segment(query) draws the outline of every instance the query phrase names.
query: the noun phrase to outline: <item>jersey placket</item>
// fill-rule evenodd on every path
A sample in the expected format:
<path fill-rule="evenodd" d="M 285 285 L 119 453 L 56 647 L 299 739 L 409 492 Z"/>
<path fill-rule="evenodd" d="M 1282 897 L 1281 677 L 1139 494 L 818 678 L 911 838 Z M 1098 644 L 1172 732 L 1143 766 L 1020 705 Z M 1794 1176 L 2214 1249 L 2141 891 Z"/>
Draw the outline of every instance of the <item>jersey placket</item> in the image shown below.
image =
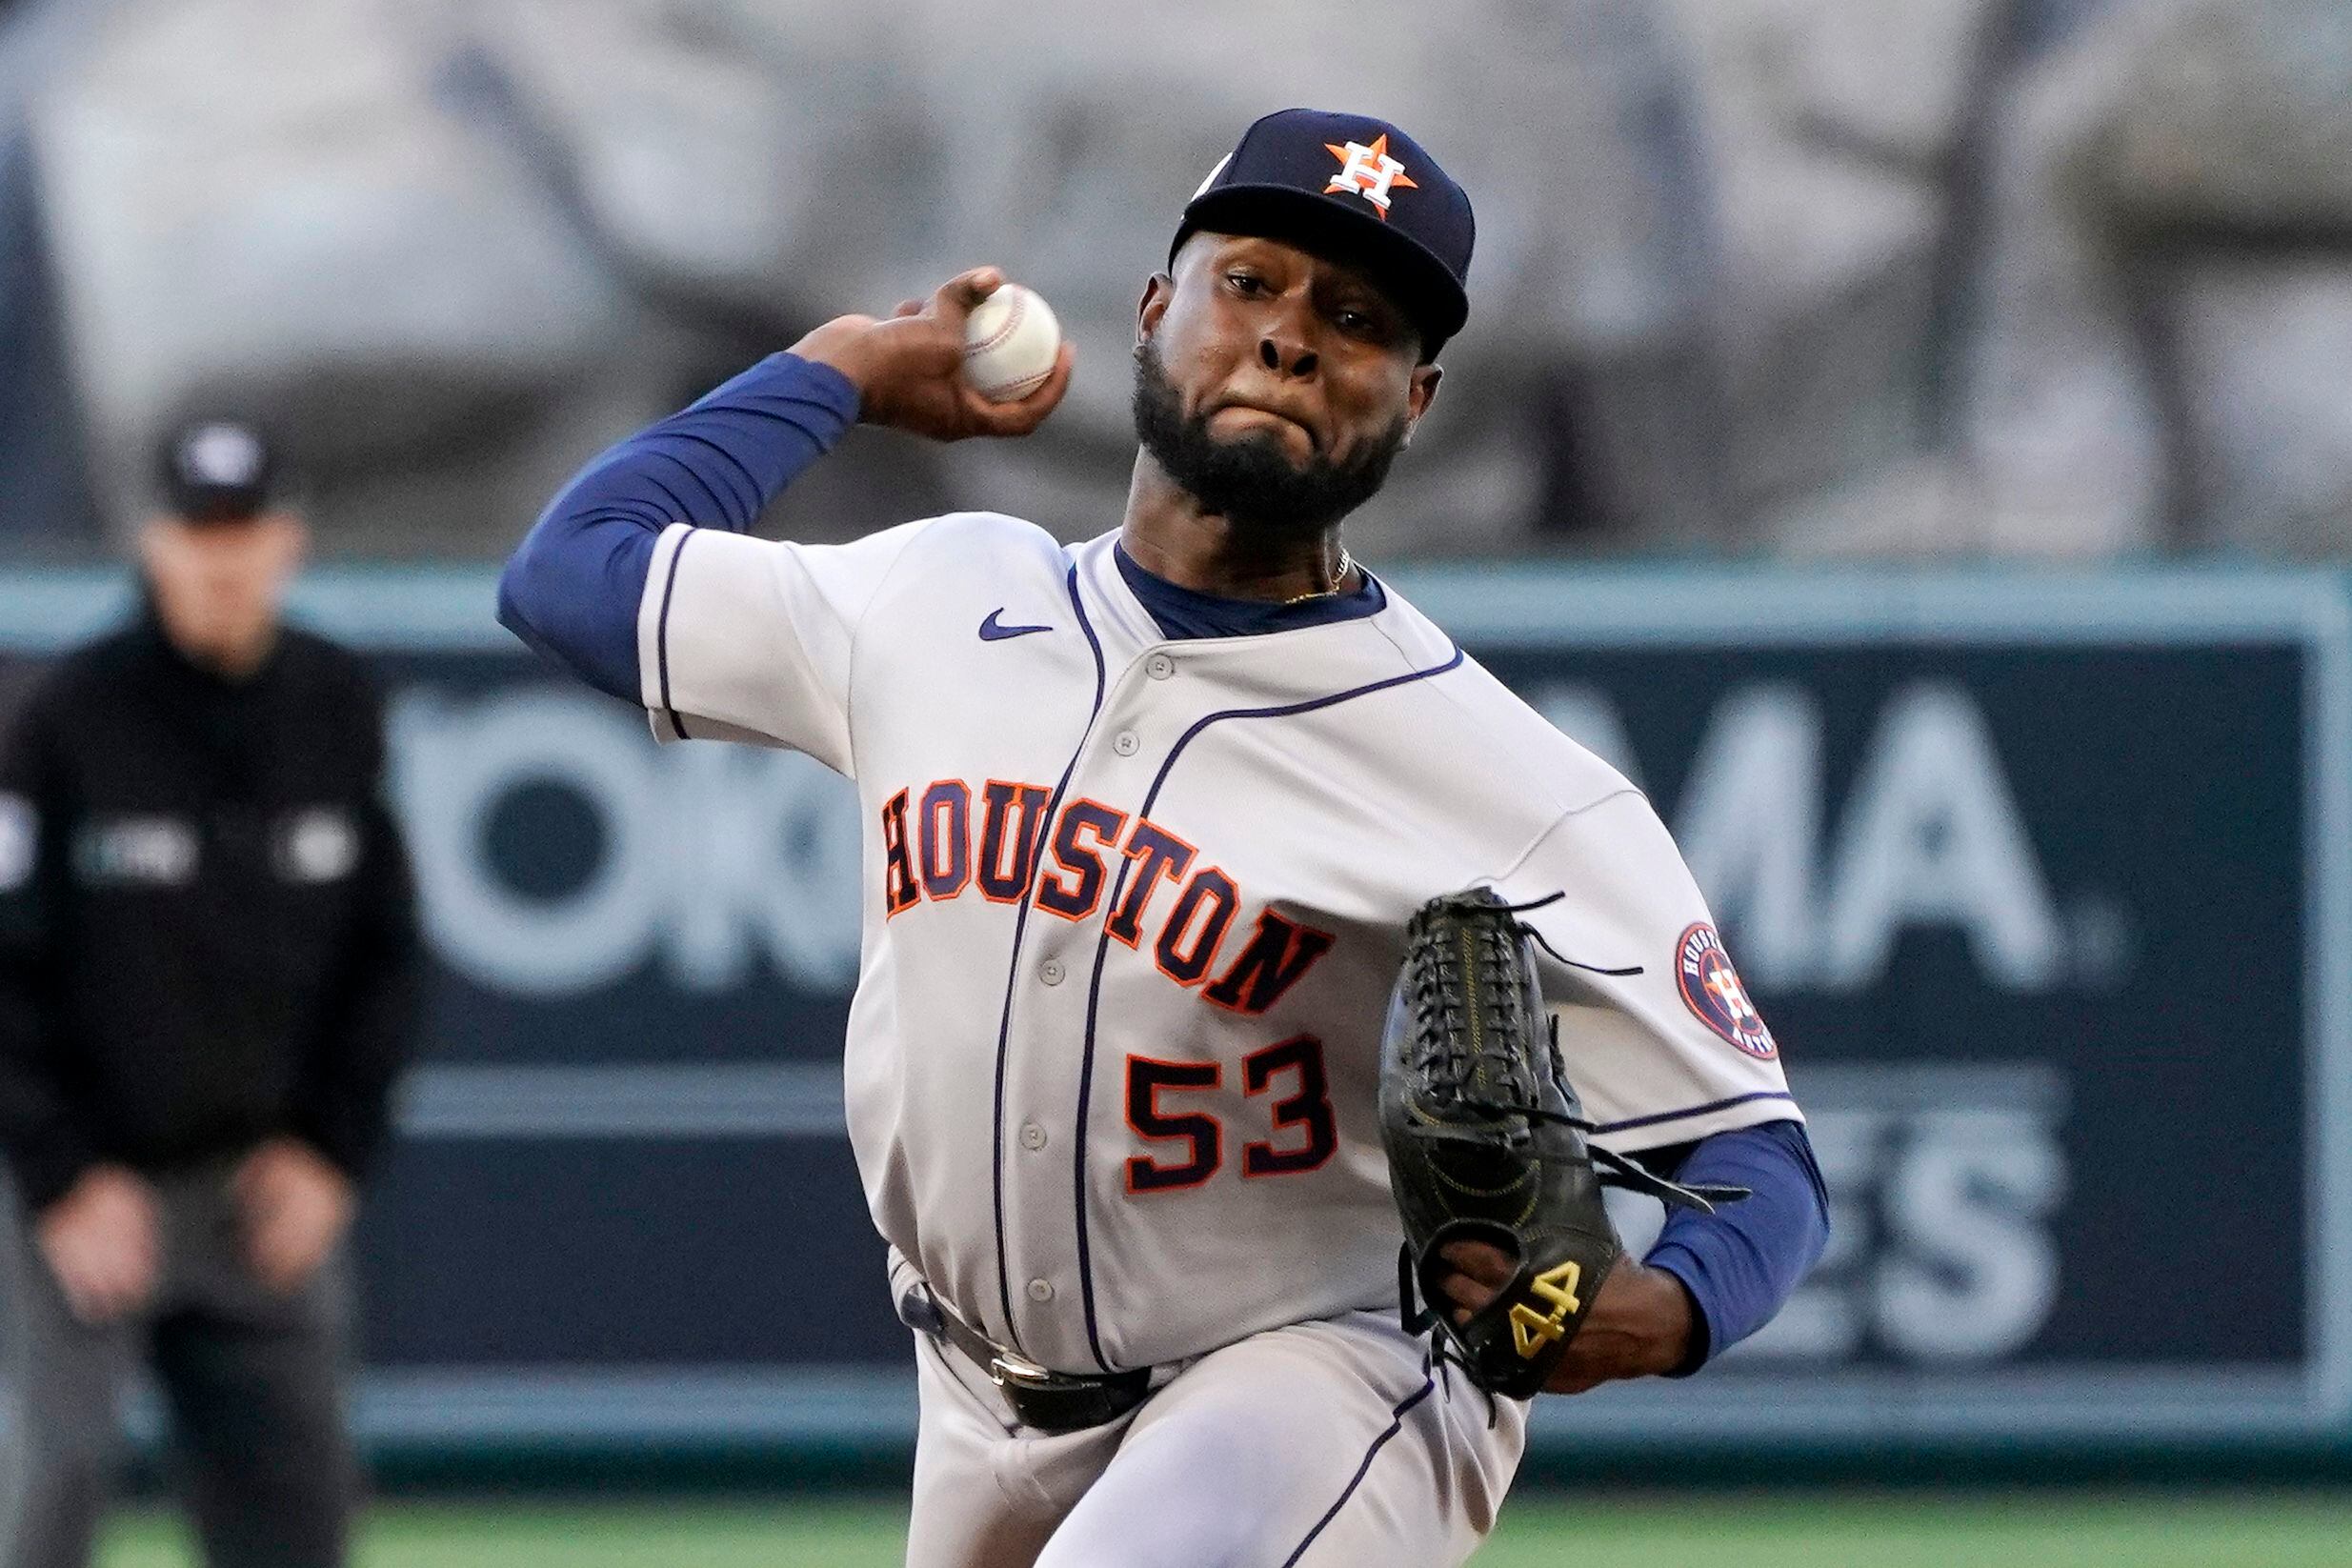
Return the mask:
<path fill-rule="evenodd" d="M 1018 960 L 1013 1023 L 1008 1041 L 1007 1268 L 1017 1337 L 1032 1357 L 1066 1370 L 1106 1369 L 1082 1309 L 1081 1204 L 1088 1184 L 1088 1122 L 1095 1111 L 1091 1068 L 1107 951 L 1106 923 L 1125 892 L 1133 861 L 1110 851 L 1098 897 L 1080 919 L 1047 909 L 1034 911 Z M 1173 741 L 1193 720 L 1199 698 L 1173 709 L 1166 700 L 1182 655 L 1155 648 L 1131 653 L 1112 676 L 1097 721 L 1073 766 L 1062 807 L 1096 802 L 1131 821 Z M 1038 878 L 1052 874 L 1055 865 L 1050 837 L 1040 848 Z"/>
<path fill-rule="evenodd" d="M 1034 1358 L 1070 1371 L 1118 1369 L 1119 1304 L 1097 1301 L 1093 1233 L 1106 1216 L 1097 1189 L 1112 1180 L 1098 1139 L 1116 1125 L 1116 1049 L 1106 1041 L 1105 995 L 1119 988 L 1121 957 L 1111 950 L 1108 923 L 1134 892 L 1135 855 L 1107 850 L 1102 892 L 1080 920 L 1040 910 L 1033 918 L 1016 968 L 1009 1069 L 1005 1286 L 1017 1341 Z M 1106 553 L 1079 564 L 1080 593 L 1105 659 L 1106 689 L 1092 733 L 1073 763 L 1061 811 L 1095 803 L 1119 814 L 1128 832 L 1151 814 L 1153 800 L 1185 746 L 1216 721 L 1311 711 L 1388 680 L 1366 681 L 1359 627 L 1330 628 L 1300 638 L 1278 637 L 1280 652 L 1256 638 L 1168 643 L 1156 637 L 1140 606 L 1130 604 Z M 1152 921 L 1165 917 L 1180 892 L 1154 886 L 1142 910 L 1138 951 L 1149 950 Z M 1039 853 L 1039 880 L 1054 873 L 1054 826 Z M 1113 1016 L 1127 1024 L 1130 999 L 1114 996 Z M 1181 1007 L 1194 998 L 1171 988 L 1166 1002 Z"/>

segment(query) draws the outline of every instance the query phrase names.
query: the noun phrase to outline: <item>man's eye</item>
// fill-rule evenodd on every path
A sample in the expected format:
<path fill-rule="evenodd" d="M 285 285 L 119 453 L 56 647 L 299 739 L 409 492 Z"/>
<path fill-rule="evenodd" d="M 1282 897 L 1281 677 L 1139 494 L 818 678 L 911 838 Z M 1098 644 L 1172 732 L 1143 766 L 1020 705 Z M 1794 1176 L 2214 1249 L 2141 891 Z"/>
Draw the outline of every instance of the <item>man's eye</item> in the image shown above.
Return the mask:
<path fill-rule="evenodd" d="M 1228 280 L 1236 290 L 1245 293 L 1252 293 L 1262 288 L 1262 282 L 1253 274 L 1236 271 L 1228 274 Z"/>

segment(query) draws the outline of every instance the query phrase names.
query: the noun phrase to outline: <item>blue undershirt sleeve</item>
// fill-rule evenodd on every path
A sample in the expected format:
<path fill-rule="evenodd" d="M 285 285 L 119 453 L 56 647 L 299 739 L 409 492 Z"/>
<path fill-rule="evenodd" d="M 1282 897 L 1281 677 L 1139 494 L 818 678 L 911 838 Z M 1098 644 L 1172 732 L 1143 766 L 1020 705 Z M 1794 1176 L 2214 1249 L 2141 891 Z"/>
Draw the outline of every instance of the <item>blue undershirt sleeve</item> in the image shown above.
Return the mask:
<path fill-rule="evenodd" d="M 526 642 L 601 690 L 636 704 L 644 700 L 636 648 L 639 607 L 656 537 L 673 522 L 748 533 L 765 507 L 854 423 L 860 406 L 854 386 L 835 370 L 786 352 L 770 356 L 689 407 L 613 446 L 589 464 L 557 494 L 505 566 L 499 584 L 498 619 Z"/>
<path fill-rule="evenodd" d="M 1686 1287 L 1698 1310 L 1691 1354 L 1673 1376 L 1687 1376 L 1772 1319 L 1821 1255 L 1830 1234 L 1826 1192 L 1803 1124 L 1779 1120 L 1714 1135 L 1698 1142 L 1673 1174 L 1678 1181 L 1735 1184 L 1751 1189 L 1752 1196 L 1707 1213 L 1674 1208 L 1645 1262 L 1672 1273 Z"/>

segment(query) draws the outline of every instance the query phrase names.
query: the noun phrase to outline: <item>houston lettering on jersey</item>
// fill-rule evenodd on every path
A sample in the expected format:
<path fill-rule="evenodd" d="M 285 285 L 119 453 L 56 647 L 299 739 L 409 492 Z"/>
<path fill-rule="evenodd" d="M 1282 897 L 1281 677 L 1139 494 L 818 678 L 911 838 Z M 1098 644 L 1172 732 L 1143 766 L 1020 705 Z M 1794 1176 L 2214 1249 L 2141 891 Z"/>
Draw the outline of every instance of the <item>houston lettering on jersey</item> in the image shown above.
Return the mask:
<path fill-rule="evenodd" d="M 1201 985 L 1205 1001 L 1254 1015 L 1272 1008 L 1332 946 L 1334 935 L 1263 909 L 1223 970 L 1216 967 L 1245 906 L 1243 892 L 1223 869 L 1203 862 L 1196 847 L 1144 817 L 1086 797 L 1066 801 L 1050 828 L 1044 817 L 1053 792 L 1043 785 L 988 779 L 976 793 L 963 780 L 946 779 L 894 794 L 880 809 L 886 915 L 893 919 L 920 903 L 952 901 L 975 887 L 988 901 L 1015 904 L 1034 884 L 1034 907 L 1074 923 L 1089 920 L 1112 898 L 1104 923 L 1110 935 L 1140 953 L 1148 939 L 1156 966 L 1179 987 Z"/>

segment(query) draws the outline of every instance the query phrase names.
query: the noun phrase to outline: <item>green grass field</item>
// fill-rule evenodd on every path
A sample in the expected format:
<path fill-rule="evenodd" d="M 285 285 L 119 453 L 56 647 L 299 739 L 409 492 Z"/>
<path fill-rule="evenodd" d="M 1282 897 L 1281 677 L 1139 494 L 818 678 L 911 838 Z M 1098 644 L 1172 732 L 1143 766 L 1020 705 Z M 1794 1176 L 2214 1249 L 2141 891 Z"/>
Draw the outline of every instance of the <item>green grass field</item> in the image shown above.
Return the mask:
<path fill-rule="evenodd" d="M 1520 1499 L 1477 1563 L 1478 1568 L 1565 1568 L 1601 1560 L 1649 1568 L 2342 1568 L 2352 1561 L 2352 1498 L 2323 1494 L 2094 1498 L 2012 1494 L 1976 1498 L 1866 1498 L 1799 1494 L 1781 1498 Z M 896 1568 L 903 1514 L 891 1505 L 798 1502 L 665 1505 L 643 1501 L 607 1506 L 388 1504 L 372 1512 L 358 1568 Z M 178 1526 L 159 1515 L 128 1515 L 111 1532 L 103 1568 L 185 1568 L 191 1560 Z"/>

